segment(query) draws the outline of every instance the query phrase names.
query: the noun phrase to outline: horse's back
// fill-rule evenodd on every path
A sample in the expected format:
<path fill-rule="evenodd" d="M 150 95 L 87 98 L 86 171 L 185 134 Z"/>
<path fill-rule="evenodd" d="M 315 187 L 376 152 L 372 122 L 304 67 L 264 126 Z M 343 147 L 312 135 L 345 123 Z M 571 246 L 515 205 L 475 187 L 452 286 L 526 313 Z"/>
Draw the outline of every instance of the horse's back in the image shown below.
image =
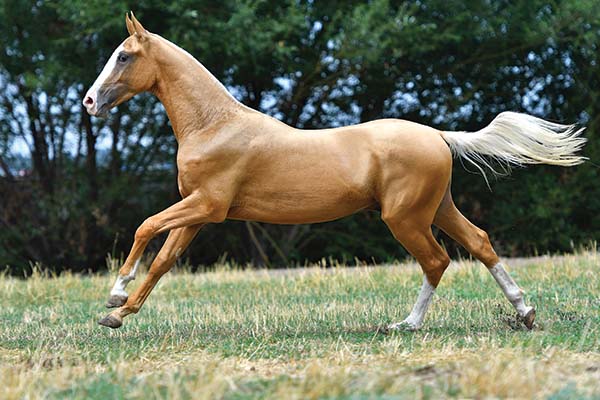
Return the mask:
<path fill-rule="evenodd" d="M 346 152 L 368 152 L 375 158 L 381 186 L 388 186 L 391 180 L 401 179 L 411 181 L 428 181 L 432 179 L 436 180 L 441 176 L 443 180 L 452 168 L 452 154 L 440 131 L 428 126 L 409 121 L 397 119 L 382 119 L 356 125 L 324 131 L 324 133 L 333 135 L 336 139 L 336 144 Z"/>

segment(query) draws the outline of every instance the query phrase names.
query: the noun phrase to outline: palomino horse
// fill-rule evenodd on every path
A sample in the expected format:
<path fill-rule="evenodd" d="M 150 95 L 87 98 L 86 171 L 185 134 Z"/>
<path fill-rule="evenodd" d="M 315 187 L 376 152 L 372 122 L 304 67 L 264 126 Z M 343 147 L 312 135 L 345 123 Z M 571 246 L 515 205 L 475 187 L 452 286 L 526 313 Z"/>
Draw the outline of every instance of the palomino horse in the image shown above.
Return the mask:
<path fill-rule="evenodd" d="M 569 166 L 583 162 L 584 158 L 576 155 L 586 141 L 573 126 L 558 125 L 527 115 L 508 112 L 498 115 L 488 126 L 477 132 L 446 132 L 405 120 L 387 119 L 334 129 L 310 131 L 296 129 L 243 105 L 230 95 L 224 86 L 187 52 L 156 34 L 149 33 L 132 14 L 126 16 L 126 26 L 130 35 L 115 51 L 82 102 L 91 115 L 101 115 L 140 92 L 150 91 L 164 104 L 178 143 L 177 163 L 179 189 L 183 199 L 165 210 L 146 219 L 136 231 L 133 245 L 111 291 L 107 307 L 119 307 L 98 322 L 102 325 L 117 329 L 125 316 L 138 311 L 161 276 L 168 271 L 204 224 L 221 222 L 227 219 L 248 220 L 280 224 L 312 223 L 334 220 L 365 209 L 377 209 L 395 237 L 418 261 L 424 273 L 422 288 L 410 315 L 402 322 L 389 325 L 391 329 L 419 329 L 433 293 L 451 260 L 433 236 L 431 226 L 436 225 L 464 247 L 487 267 L 528 328 L 533 326 L 535 312 L 533 307 L 525 305 L 522 292 L 501 264 L 485 232 L 472 224 L 455 208 L 450 191 L 452 155 L 464 158 L 480 168 L 491 167 L 487 160 L 491 158 L 507 166 L 540 163 Z M 162 232 L 169 232 L 166 241 L 150 267 L 146 279 L 130 297 L 125 291 L 126 285 L 134 279 L 142 253 L 150 240 Z"/>

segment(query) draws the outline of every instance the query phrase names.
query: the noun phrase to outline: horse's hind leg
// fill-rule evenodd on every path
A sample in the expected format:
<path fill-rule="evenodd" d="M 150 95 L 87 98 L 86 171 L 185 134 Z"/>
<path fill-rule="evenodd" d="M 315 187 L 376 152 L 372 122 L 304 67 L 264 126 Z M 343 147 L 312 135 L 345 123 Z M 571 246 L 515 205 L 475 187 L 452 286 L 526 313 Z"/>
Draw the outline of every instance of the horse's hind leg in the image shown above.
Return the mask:
<path fill-rule="evenodd" d="M 453 239 L 463 246 L 469 253 L 482 262 L 488 269 L 504 293 L 507 298 L 515 308 L 528 329 L 532 329 L 535 317 L 535 308 L 525 305 L 522 291 L 504 268 L 493 248 L 486 232 L 474 225 L 462 215 L 453 202 L 449 187 L 434 218 L 434 224 L 440 228 Z"/>
<path fill-rule="evenodd" d="M 417 300 L 407 318 L 401 322 L 392 324 L 387 328 L 397 330 L 416 330 L 421 327 L 430 302 L 436 288 L 442 276 L 450 261 L 449 257 L 445 251 L 437 242 L 432 234 L 430 224 L 424 219 L 417 217 L 401 217 L 397 216 L 387 217 L 382 217 L 395 237 L 417 260 L 424 272 L 423 283 Z"/>

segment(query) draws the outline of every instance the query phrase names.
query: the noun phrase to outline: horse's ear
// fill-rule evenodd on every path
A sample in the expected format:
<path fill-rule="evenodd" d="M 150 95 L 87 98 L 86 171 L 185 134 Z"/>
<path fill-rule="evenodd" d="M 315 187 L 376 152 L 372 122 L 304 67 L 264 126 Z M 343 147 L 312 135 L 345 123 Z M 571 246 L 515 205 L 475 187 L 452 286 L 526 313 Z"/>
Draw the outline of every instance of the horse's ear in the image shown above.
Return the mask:
<path fill-rule="evenodd" d="M 133 11 L 130 12 L 131 16 L 131 21 L 133 28 L 134 34 L 138 36 L 138 38 L 142 39 L 148 35 L 148 32 L 136 18 L 133 12 Z"/>
<path fill-rule="evenodd" d="M 129 13 L 126 13 L 126 21 L 125 19 L 127 29 L 129 34 L 132 35 L 136 34 L 135 33 L 135 29 L 132 21 L 129 16 Z"/>

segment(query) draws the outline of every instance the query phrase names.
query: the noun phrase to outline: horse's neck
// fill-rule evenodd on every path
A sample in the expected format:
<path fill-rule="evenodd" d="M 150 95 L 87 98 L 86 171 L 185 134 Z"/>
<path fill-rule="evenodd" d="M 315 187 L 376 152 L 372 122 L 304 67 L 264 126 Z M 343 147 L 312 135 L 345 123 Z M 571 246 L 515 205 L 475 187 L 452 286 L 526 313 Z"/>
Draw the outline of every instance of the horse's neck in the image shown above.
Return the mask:
<path fill-rule="evenodd" d="M 214 127 L 221 125 L 237 115 L 244 106 L 235 100 L 210 72 L 191 56 L 182 50 L 167 42 L 163 45 L 168 52 L 169 62 L 162 64 L 156 85 L 153 91 L 165 107 L 176 137 L 179 142 L 188 135 L 209 130 Z"/>

